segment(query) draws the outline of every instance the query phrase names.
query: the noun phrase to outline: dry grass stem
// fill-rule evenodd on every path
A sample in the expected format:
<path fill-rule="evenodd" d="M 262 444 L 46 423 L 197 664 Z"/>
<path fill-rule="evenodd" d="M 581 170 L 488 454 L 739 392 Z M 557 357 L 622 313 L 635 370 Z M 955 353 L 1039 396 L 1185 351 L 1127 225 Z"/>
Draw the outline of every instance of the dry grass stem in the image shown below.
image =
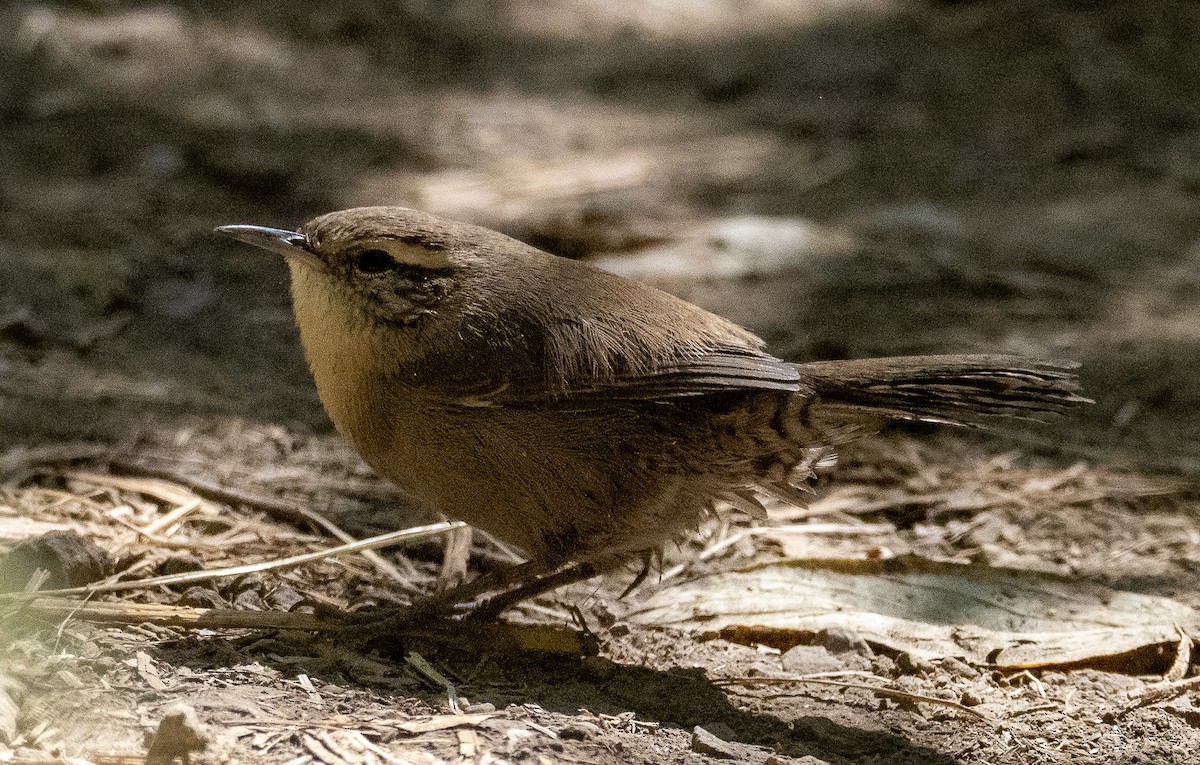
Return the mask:
<path fill-rule="evenodd" d="M 460 522 L 442 522 L 388 533 L 323 550 L 269 561 L 214 570 L 194 571 L 130 581 L 122 581 L 48 591 L 39 594 L 46 596 L 90 595 L 94 593 L 127 591 L 159 586 L 168 586 L 208 581 L 219 578 L 289 568 L 342 554 L 357 552 L 365 549 L 378 548 L 444 533 L 465 525 Z M 16 594 L 2 594 L 0 598 L 13 598 Z"/>
<path fill-rule="evenodd" d="M 323 515 L 294 503 L 225 486 L 216 482 L 183 473 L 162 465 L 150 465 L 146 463 L 116 460 L 113 467 L 127 472 L 138 473 L 177 483 L 208 499 L 256 508 L 275 518 L 294 523 L 308 523 L 347 544 L 355 542 L 355 538 Z M 394 565 L 368 548 L 364 548 L 361 553 L 380 573 L 410 593 L 419 591 L 405 574 Z"/>

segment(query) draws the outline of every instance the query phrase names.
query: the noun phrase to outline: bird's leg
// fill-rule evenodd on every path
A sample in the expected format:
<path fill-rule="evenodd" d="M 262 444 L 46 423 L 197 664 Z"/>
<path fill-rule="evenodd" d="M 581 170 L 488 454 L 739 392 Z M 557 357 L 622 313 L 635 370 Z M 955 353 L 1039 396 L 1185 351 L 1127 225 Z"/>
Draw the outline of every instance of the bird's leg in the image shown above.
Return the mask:
<path fill-rule="evenodd" d="M 366 642 L 387 638 L 426 619 L 443 619 L 453 617 L 457 606 L 469 603 L 491 591 L 518 588 L 523 581 L 536 579 L 546 574 L 552 568 L 539 561 L 529 561 L 501 570 L 487 573 L 471 581 L 445 591 L 419 598 L 407 606 L 361 612 L 353 615 L 357 639 Z"/>
<path fill-rule="evenodd" d="M 384 611 L 369 611 L 355 615 L 355 639 L 368 644 L 393 637 L 420 624 L 423 620 L 452 618 L 457 611 L 487 593 L 495 591 L 499 593 L 467 610 L 467 618 L 476 621 L 494 620 L 501 612 L 519 602 L 564 585 L 592 577 L 607 569 L 590 561 L 555 566 L 534 560 L 485 574 L 472 581 L 442 592 L 418 599 L 408 606 Z"/>
<path fill-rule="evenodd" d="M 626 587 L 618 597 L 618 599 L 623 599 L 635 590 L 645 581 L 652 570 L 657 558 L 661 568 L 661 550 L 652 550 L 643 553 L 643 563 L 642 567 L 631 583 Z"/>
<path fill-rule="evenodd" d="M 507 592 L 498 594 L 486 600 L 469 613 L 468 618 L 480 620 L 494 619 L 506 609 L 520 602 L 552 590 L 606 573 L 622 564 L 624 559 L 616 558 L 607 559 L 601 558 L 570 563 L 551 571 L 516 582 L 514 587 Z M 653 569 L 656 560 L 661 563 L 659 550 L 651 550 L 644 553 L 642 567 L 631 583 L 617 598 L 624 598 L 644 582 Z"/>
<path fill-rule="evenodd" d="M 605 566 L 592 559 L 568 564 L 550 572 L 518 582 L 509 590 L 493 596 L 483 602 L 471 611 L 467 618 L 474 620 L 494 620 L 506 609 L 520 602 L 560 587 L 597 576 L 611 567 Z"/>
<path fill-rule="evenodd" d="M 441 592 L 418 599 L 405 609 L 415 614 L 433 614 L 451 611 L 454 607 L 467 604 L 490 592 L 508 590 L 518 587 L 525 582 L 535 580 L 557 569 L 543 562 L 534 560 L 518 564 L 483 574 L 471 581 L 464 583 Z"/>
<path fill-rule="evenodd" d="M 419 599 L 410 605 L 384 615 L 368 612 L 361 614 L 359 637 L 367 641 L 390 636 L 425 619 L 451 616 L 458 606 L 463 606 L 491 591 L 499 592 L 468 610 L 467 618 L 473 621 L 494 620 L 506 609 L 518 603 L 562 586 L 585 580 L 609 570 L 613 566 L 602 561 L 587 560 L 553 567 L 539 561 L 531 561 L 484 575 L 472 581 L 449 590 Z"/>

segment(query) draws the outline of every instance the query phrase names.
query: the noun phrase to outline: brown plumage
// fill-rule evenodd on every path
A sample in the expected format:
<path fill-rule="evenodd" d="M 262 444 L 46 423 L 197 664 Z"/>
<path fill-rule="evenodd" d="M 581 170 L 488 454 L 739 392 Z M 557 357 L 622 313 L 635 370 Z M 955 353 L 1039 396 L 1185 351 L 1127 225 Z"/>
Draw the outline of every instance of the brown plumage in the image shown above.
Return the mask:
<path fill-rule="evenodd" d="M 227 234 L 286 255 L 291 268 L 293 300 L 301 337 L 322 401 L 337 427 L 379 473 L 434 502 L 439 510 L 525 549 L 544 568 L 585 560 L 612 562 L 639 555 L 694 525 L 716 501 L 755 511 L 755 492 L 795 498 L 829 449 L 899 418 L 977 427 L 996 417 L 1036 418 L 1082 401 L 1070 364 L 988 355 L 929 356 L 791 364 L 769 354 L 760 338 L 707 311 L 658 290 L 539 250 L 492 231 L 401 208 L 360 208 L 323 215 L 294 232 L 247 226 L 222 227 Z"/>

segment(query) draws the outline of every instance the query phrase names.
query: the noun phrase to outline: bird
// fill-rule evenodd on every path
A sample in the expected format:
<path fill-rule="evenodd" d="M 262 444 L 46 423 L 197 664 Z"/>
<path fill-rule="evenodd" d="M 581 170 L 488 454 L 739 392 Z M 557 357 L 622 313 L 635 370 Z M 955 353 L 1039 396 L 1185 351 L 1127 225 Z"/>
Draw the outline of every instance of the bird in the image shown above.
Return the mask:
<path fill-rule="evenodd" d="M 253 225 L 219 226 L 222 234 L 283 256 L 290 271 L 291 296 L 300 338 L 321 402 L 336 428 L 376 472 L 452 517 L 522 549 L 528 560 L 507 583 L 522 597 L 641 560 L 645 570 L 656 551 L 699 525 L 710 512 L 731 508 L 763 518 L 766 496 L 800 504 L 837 448 L 899 419 L 977 428 L 1002 418 L 1039 419 L 1084 402 L 1073 363 L 996 354 L 967 354 L 789 362 L 774 356 L 753 332 L 661 290 L 572 259 L 555 256 L 495 231 L 404 207 L 362 207 L 322 214 L 293 231 Z"/>

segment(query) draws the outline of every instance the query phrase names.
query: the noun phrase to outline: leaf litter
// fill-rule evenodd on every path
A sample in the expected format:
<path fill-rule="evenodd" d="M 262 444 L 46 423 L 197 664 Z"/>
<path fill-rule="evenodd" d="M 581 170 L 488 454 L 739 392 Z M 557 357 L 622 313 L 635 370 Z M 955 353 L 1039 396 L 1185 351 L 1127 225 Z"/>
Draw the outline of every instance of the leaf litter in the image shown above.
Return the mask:
<path fill-rule="evenodd" d="M 613 683 L 640 670 L 655 673 L 667 708 L 679 708 L 683 697 L 668 676 L 707 655 L 709 710 L 651 718 L 714 727 L 706 715 L 740 721 L 742 741 L 776 737 L 785 751 L 830 754 L 823 735 L 771 733 L 756 716 L 730 710 L 761 705 L 817 704 L 835 716 L 881 715 L 896 725 L 963 726 L 969 718 L 1018 738 L 1032 736 L 1048 715 L 1066 725 L 1156 712 L 1192 719 L 1179 703 L 1190 696 L 1191 637 L 1200 629 L 1194 604 L 1119 586 L 1123 575 L 1097 577 L 1083 551 L 1093 546 L 1134 569 L 1152 557 L 1162 571 L 1200 548 L 1186 490 L 1156 477 L 1075 466 L 1039 468 L 1016 455 L 973 460 L 971 442 L 925 445 L 897 436 L 846 455 L 835 488 L 803 509 L 769 502 L 766 522 L 734 515 L 706 526 L 667 555 L 662 578 L 617 601 L 623 582 L 589 583 L 542 599 L 512 613 L 513 630 L 533 630 L 540 648 L 557 645 L 595 687 L 574 691 L 568 706 L 620 709 Z M 566 745 L 551 733 L 587 722 L 592 712 L 549 711 L 531 699 L 554 700 L 564 671 L 554 653 L 489 651 L 504 642 L 493 636 L 465 642 L 447 633 L 403 637 L 405 648 L 429 656 L 446 686 L 434 692 L 397 657 L 356 655 L 349 645 L 333 651 L 330 615 L 403 601 L 435 579 L 437 550 L 388 556 L 396 570 L 418 572 L 404 586 L 380 575 L 372 563 L 320 555 L 335 546 L 323 536 L 263 512 L 260 503 L 198 497 L 191 487 L 156 476 L 109 475 L 100 461 L 86 472 L 43 464 L 36 478 L 5 486 L 0 518 L 79 529 L 120 563 L 110 593 L 0 603 L 7 649 L 0 672 L 17 690 L 4 745 L 14 752 L 27 743 L 101 757 L 88 743 L 100 739 L 128 753 L 142 752 L 140 735 L 169 718 L 167 701 L 191 703 L 202 717 L 232 724 L 192 760 L 261 756 L 281 763 L 299 756 L 421 762 L 468 750 L 478 757 Z M 247 472 L 227 476 L 232 498 L 262 495 L 292 506 L 334 505 L 335 482 L 311 485 L 303 493 L 270 493 Z M 577 608 L 601 640 L 601 658 L 542 631 L 575 624 Z M 683 747 L 682 730 L 651 725 L 621 731 L 601 726 L 599 737 L 666 738 Z M 191 590 L 155 577 L 180 566 L 197 571 Z M 192 469 L 227 458 L 198 449 L 184 460 Z M 143 688 L 143 701 L 98 702 L 134 686 Z M 271 563 L 306 550 L 310 561 L 284 571 Z M 61 724 L 39 725 L 29 708 L 55 709 Z M 158 445 L 146 459 L 179 461 L 180 453 Z M 1103 680 L 1123 673 L 1129 678 L 1115 699 Z M 256 580 L 240 569 L 214 579 L 220 567 L 257 564 Z M 994 564 L 1024 560 L 1032 546 L 1040 559 L 1036 568 Z M 187 605 L 203 585 L 215 609 Z M 451 727 L 472 731 L 472 736 L 437 737 Z M 343 452 L 343 471 L 356 472 L 356 458 Z M 721 714 L 712 710 L 719 697 L 734 705 Z M 104 736 L 80 739 L 80 732 L 103 728 Z M 587 738 L 569 744 L 598 752 Z M 330 703 L 350 711 L 330 718 Z"/>

